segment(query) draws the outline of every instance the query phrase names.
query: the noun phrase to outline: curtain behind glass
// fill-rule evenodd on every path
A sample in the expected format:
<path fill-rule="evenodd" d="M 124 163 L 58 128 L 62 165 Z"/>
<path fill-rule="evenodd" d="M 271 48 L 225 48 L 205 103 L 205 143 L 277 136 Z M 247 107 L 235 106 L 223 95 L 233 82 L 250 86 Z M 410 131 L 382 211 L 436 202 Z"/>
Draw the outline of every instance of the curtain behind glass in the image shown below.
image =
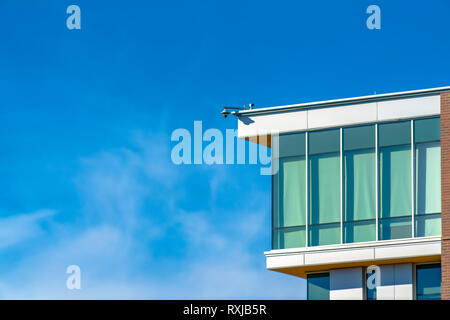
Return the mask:
<path fill-rule="evenodd" d="M 376 241 L 375 214 L 375 154 L 373 149 L 366 150 L 344 151 L 344 242 L 349 243 L 353 242 Z"/>
<path fill-rule="evenodd" d="M 335 244 L 340 243 L 340 157 L 339 153 L 311 155 L 309 158 L 310 172 L 309 178 L 310 184 L 310 213 L 309 217 L 310 221 L 309 233 L 310 245 L 314 246 L 319 245 Z"/>
<path fill-rule="evenodd" d="M 407 238 L 411 237 L 411 215 L 412 211 L 411 204 L 411 150 L 410 146 L 393 146 L 380 148 L 379 155 L 379 160 L 380 182 L 379 180 L 380 191 L 379 195 L 380 199 L 380 240 Z"/>
<path fill-rule="evenodd" d="M 416 222 L 415 226 L 416 230 L 416 236 L 420 237 L 425 236 L 441 235 L 441 178 L 440 155 L 440 142 L 431 142 L 429 143 L 421 143 L 415 145 L 416 180 L 416 184 L 415 188 L 416 192 L 415 196 L 416 202 Z"/>
<path fill-rule="evenodd" d="M 282 220 L 281 226 L 292 226 L 305 225 L 306 219 L 306 206 L 305 202 L 306 192 L 306 176 L 305 178 L 306 170 L 306 164 L 305 157 L 296 157 L 292 159 L 284 159 L 281 161 L 282 173 L 282 188 L 281 192 L 282 196 L 282 213 L 283 211 Z"/>
<path fill-rule="evenodd" d="M 305 225 L 306 221 L 306 165 L 305 156 L 299 157 L 292 157 L 280 159 L 280 168 L 278 185 L 280 197 L 278 200 L 280 207 L 278 211 L 278 215 L 274 217 L 274 248 L 278 249 L 304 247 L 306 243 L 306 229 Z"/>

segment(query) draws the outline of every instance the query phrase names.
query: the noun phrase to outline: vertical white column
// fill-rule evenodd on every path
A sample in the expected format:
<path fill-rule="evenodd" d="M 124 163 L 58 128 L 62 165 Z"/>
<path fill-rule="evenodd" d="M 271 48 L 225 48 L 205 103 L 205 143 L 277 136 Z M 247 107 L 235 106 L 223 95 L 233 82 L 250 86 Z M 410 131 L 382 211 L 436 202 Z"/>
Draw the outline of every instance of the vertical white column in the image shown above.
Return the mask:
<path fill-rule="evenodd" d="M 342 245 L 343 241 L 343 130 L 344 129 L 340 128 L 340 242 Z"/>
<path fill-rule="evenodd" d="M 379 182 L 378 173 L 378 158 L 379 160 L 378 151 L 378 124 L 375 124 L 375 211 L 376 215 L 375 219 L 376 221 L 376 241 L 380 240 L 379 239 L 378 234 L 378 228 L 379 230 L 378 223 L 379 199 L 378 180 Z"/>
<path fill-rule="evenodd" d="M 306 196 L 305 200 L 306 212 L 305 226 L 306 238 L 306 245 L 304 246 L 308 247 L 309 235 L 308 235 L 309 211 L 308 212 L 309 206 L 309 197 L 308 199 L 309 193 L 308 175 L 309 163 L 308 155 L 309 151 L 308 148 L 309 144 L 308 140 L 309 136 L 307 131 L 305 134 L 306 143 L 305 141 L 305 159 L 306 163 L 305 166 L 306 170 L 305 179 L 306 186 L 305 190 Z"/>
<path fill-rule="evenodd" d="M 414 218 L 415 212 L 415 170 L 414 143 L 414 124 L 413 120 L 410 121 L 411 125 L 411 203 L 412 214 L 411 217 L 412 221 L 411 232 L 412 232 L 411 237 L 414 238 L 415 236 L 415 228 L 414 224 L 415 224 Z"/>

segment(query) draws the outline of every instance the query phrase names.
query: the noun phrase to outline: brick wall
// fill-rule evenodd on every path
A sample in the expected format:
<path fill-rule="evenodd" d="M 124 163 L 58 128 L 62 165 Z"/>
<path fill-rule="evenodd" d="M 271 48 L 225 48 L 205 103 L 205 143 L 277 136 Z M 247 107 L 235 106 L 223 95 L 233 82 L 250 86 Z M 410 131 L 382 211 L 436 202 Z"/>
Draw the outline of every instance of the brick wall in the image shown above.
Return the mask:
<path fill-rule="evenodd" d="M 441 182 L 442 204 L 442 252 L 441 256 L 442 262 L 442 300 L 450 300 L 450 92 L 441 93 L 441 172 Z"/>

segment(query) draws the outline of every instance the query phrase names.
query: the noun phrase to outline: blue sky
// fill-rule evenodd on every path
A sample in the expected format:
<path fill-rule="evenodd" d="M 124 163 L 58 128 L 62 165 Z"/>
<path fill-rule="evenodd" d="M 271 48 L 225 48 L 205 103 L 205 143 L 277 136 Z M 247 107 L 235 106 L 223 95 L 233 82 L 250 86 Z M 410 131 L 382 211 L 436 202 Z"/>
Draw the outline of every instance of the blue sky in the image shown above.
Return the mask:
<path fill-rule="evenodd" d="M 236 128 L 236 120 L 231 117 L 225 120 L 219 114 L 222 105 L 242 105 L 250 102 L 260 107 L 417 89 L 449 85 L 450 63 L 449 18 L 450 4 L 447 0 L 419 1 L 177 1 L 24 1 L 0 0 L 0 298 L 295 298 L 305 298 L 305 282 L 300 279 L 266 270 L 263 251 L 270 249 L 270 177 L 259 175 L 259 167 L 254 165 L 174 165 L 170 158 L 172 131 L 178 128 L 193 130 L 193 121 L 202 120 L 204 128 Z M 66 266 L 79 264 L 82 274 L 82 290 L 66 289 Z M 66 9 L 71 3 L 81 7 L 82 30 L 67 30 Z M 365 9 L 373 3 L 381 7 L 381 30 L 367 30 Z"/>

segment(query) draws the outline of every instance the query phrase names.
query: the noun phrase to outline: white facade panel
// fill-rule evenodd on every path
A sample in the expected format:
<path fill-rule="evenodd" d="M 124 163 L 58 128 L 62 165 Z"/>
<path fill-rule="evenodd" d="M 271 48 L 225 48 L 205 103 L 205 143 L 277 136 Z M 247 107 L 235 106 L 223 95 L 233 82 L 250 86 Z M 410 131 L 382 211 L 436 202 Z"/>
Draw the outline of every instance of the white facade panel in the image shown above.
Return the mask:
<path fill-rule="evenodd" d="M 266 252 L 266 259 L 267 268 L 272 269 L 292 267 L 303 267 L 315 265 L 335 265 L 341 263 L 350 263 L 357 262 L 372 261 L 376 264 L 376 260 L 387 260 L 404 258 L 436 256 L 441 254 L 441 241 L 439 236 L 434 237 L 392 240 L 362 243 L 332 245 L 323 247 L 315 247 L 292 249 L 283 249 Z"/>
<path fill-rule="evenodd" d="M 380 279 L 381 285 L 376 288 L 376 300 L 395 300 L 395 284 L 394 269 L 394 265 L 381 265 L 380 268 Z"/>
<path fill-rule="evenodd" d="M 366 104 L 361 104 L 333 107 L 324 108 L 308 110 L 308 129 L 315 129 L 329 127 L 335 127 L 371 122 L 376 122 L 377 118 L 377 114 L 376 103 L 364 103 Z"/>
<path fill-rule="evenodd" d="M 330 271 L 330 300 L 362 300 L 364 296 L 363 275 L 363 271 L 361 267 L 354 268 L 349 268 L 333 270 Z"/>
<path fill-rule="evenodd" d="M 400 285 L 395 285 L 395 300 L 413 300 L 413 285 L 411 282 L 410 284 Z"/>
<path fill-rule="evenodd" d="M 382 121 L 389 120 L 394 120 L 401 119 L 424 116 L 439 115 L 440 113 L 440 95 L 438 95 L 394 100 L 391 100 L 378 102 L 378 120 Z"/>
<path fill-rule="evenodd" d="M 269 269 L 285 268 L 289 267 L 293 267 L 297 266 L 304 265 L 304 255 L 302 254 L 293 254 L 289 255 L 285 255 L 274 257 L 267 257 L 266 262 L 266 267 Z"/>
<path fill-rule="evenodd" d="M 373 249 L 367 248 L 363 249 L 343 250 L 324 251 L 316 252 L 309 252 L 305 254 L 305 264 L 309 265 L 322 264 L 333 262 L 345 263 L 346 262 L 360 261 L 373 260 L 374 258 Z"/>
<path fill-rule="evenodd" d="M 261 134 L 262 131 L 268 132 L 275 131 L 281 133 L 303 130 L 307 130 L 307 111 L 297 111 L 286 113 L 282 113 L 263 115 L 256 115 L 247 117 L 243 116 L 238 119 L 238 138 L 249 137 L 253 137 Z"/>
<path fill-rule="evenodd" d="M 413 267 L 411 263 L 406 263 L 404 264 L 394 264 L 395 276 L 395 300 L 413 300 Z"/>
<path fill-rule="evenodd" d="M 376 289 L 377 300 L 413 300 L 413 267 L 411 263 L 406 263 L 402 264 L 384 265 L 380 266 L 381 285 Z"/>
<path fill-rule="evenodd" d="M 363 103 L 359 103 L 337 106 L 329 106 L 300 110 L 286 111 L 280 110 L 274 113 L 260 114 L 240 115 L 238 122 L 238 137 L 242 138 L 263 135 L 272 131 L 283 133 L 318 129 L 333 128 L 343 126 L 348 126 L 366 123 L 372 123 L 430 116 L 435 116 L 440 114 L 440 94 L 430 95 L 431 96 L 414 97 Z"/>
<path fill-rule="evenodd" d="M 425 242 L 423 243 L 417 243 L 413 246 L 396 245 L 390 246 L 379 247 L 375 248 L 375 259 L 387 259 L 395 257 L 400 258 L 412 257 L 416 256 L 420 256 L 441 255 L 441 247 L 440 242 Z"/>

